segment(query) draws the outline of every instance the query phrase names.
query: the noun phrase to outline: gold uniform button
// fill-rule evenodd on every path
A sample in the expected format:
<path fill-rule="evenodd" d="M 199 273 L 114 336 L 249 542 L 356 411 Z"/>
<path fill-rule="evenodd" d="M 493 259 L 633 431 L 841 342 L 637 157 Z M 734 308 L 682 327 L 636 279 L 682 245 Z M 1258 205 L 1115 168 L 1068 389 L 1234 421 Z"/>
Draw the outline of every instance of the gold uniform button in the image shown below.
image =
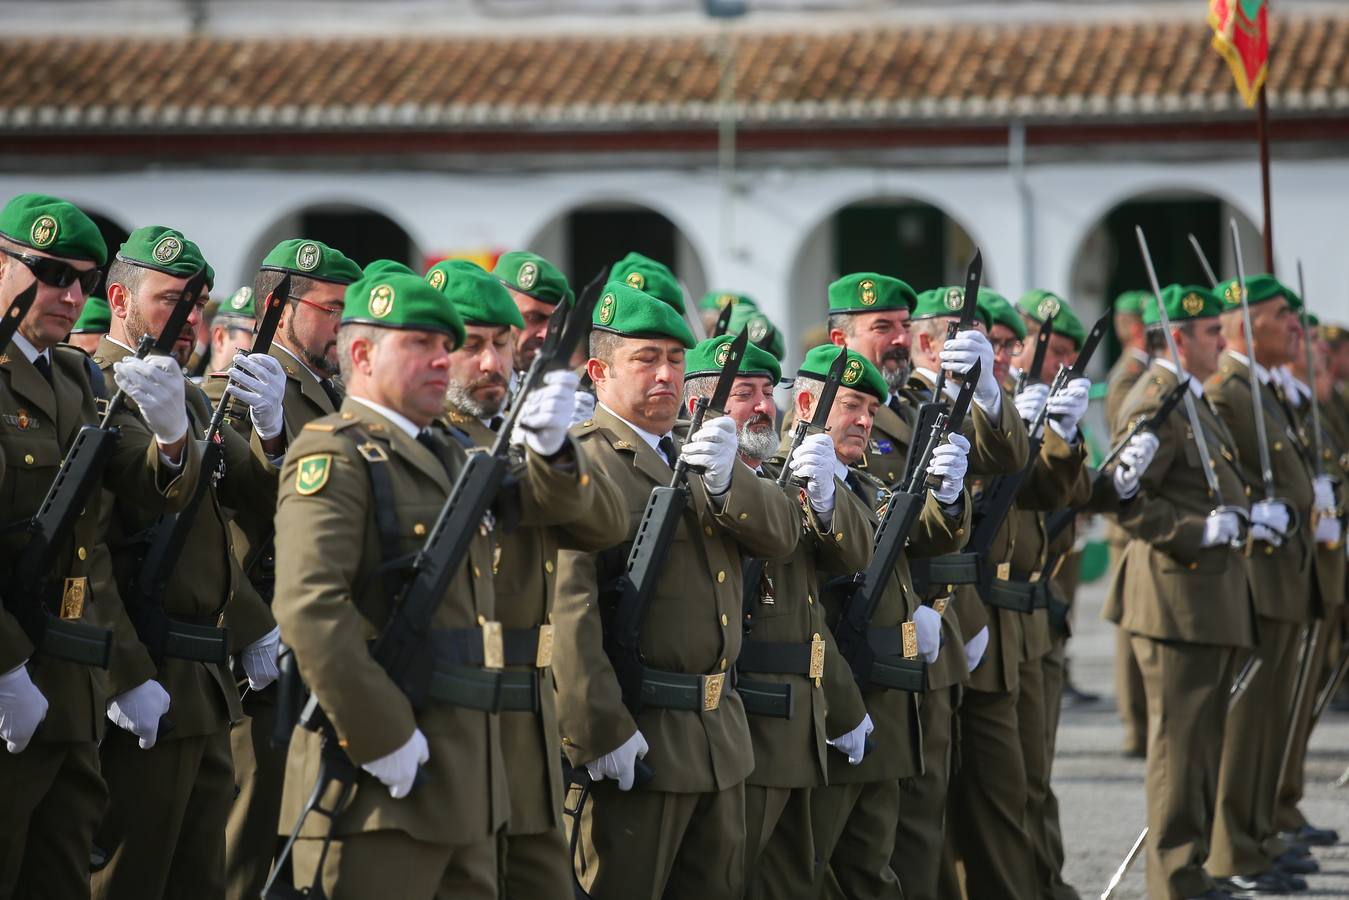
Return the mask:
<path fill-rule="evenodd" d="M 835 534 L 835 542 L 842 542 L 844 538 L 844 534 L 840 531 Z"/>
<path fill-rule="evenodd" d="M 1273 554 L 1274 550 L 1272 546 L 1267 545 L 1264 549 L 1264 553 L 1268 556 Z"/>
<path fill-rule="evenodd" d="M 706 535 L 710 536 L 713 534 L 713 530 L 711 526 L 705 526 L 704 529 Z"/>
<path fill-rule="evenodd" d="M 568 746 L 574 746 L 572 739 L 565 736 L 561 738 L 561 744 Z"/>
<path fill-rule="evenodd" d="M 743 521 L 748 519 L 748 513 L 743 512 L 738 515 L 739 520 Z"/>
<path fill-rule="evenodd" d="M 808 604 L 813 604 L 814 600 L 813 595 L 809 594 L 808 594 L 807 598 Z"/>
<path fill-rule="evenodd" d="M 716 579 L 718 583 L 724 583 L 726 579 L 726 574 L 724 570 L 720 570 L 717 574 Z"/>
<path fill-rule="evenodd" d="M 481 577 L 481 572 L 479 567 L 476 564 L 473 568 L 474 578 Z"/>
<path fill-rule="evenodd" d="M 1196 570 L 1198 567 L 1198 562 L 1193 562 L 1188 565 L 1189 570 Z"/>
<path fill-rule="evenodd" d="M 963 535 L 964 531 L 963 527 L 960 528 L 957 528 L 955 533 L 958 537 L 959 536 Z"/>
<path fill-rule="evenodd" d="M 719 666 L 722 671 L 726 671 L 728 668 L 728 661 L 723 658 L 720 662 Z"/>
<path fill-rule="evenodd" d="M 29 465 L 33 465 L 35 461 L 33 455 L 29 454 L 25 454 L 24 459 L 25 463 Z"/>
<path fill-rule="evenodd" d="M 87 550 L 83 547 L 79 547 L 77 550 L 77 554 L 78 558 L 82 561 L 86 559 L 87 555 Z"/>
<path fill-rule="evenodd" d="M 723 627 L 727 626 L 729 621 L 727 615 L 723 613 L 720 618 L 721 624 Z"/>
<path fill-rule="evenodd" d="M 550 574 L 554 572 L 554 563 L 550 560 L 546 560 L 544 566 L 546 572 Z"/>
<path fill-rule="evenodd" d="M 426 531 L 426 526 L 422 523 L 415 523 L 413 527 L 413 531 L 415 535 L 420 536 L 425 535 Z"/>
<path fill-rule="evenodd" d="M 587 487 L 590 482 L 590 478 L 589 474 L 583 473 L 579 479 L 579 483 L 581 487 Z"/>

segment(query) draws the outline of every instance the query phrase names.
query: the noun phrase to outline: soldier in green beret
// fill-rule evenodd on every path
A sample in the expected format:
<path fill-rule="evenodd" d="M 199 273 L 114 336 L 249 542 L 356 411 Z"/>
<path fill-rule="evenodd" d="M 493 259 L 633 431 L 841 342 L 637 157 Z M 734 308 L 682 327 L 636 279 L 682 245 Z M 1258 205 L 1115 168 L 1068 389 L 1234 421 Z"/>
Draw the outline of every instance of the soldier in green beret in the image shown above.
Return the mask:
<path fill-rule="evenodd" d="M 547 332 L 548 323 L 559 303 L 572 304 L 574 295 L 564 275 L 555 265 L 543 257 L 526 251 L 511 251 L 500 256 L 492 272 L 508 290 L 524 322 L 515 332 L 515 371 L 522 373 L 528 369 L 542 344 Z"/>
<path fill-rule="evenodd" d="M 199 471 L 199 454 L 173 439 L 151 448 L 145 424 L 132 413 L 120 422 L 123 432 L 86 504 L 66 533 L 50 535 L 56 553 L 43 594 L 31 594 L 10 574 L 0 616 L 0 777 L 4 786 L 0 815 L 0 890 L 8 896 L 89 897 L 88 868 L 94 834 L 109 797 L 99 770 L 97 742 L 105 736 L 105 715 L 121 726 L 139 728 L 157 720 L 168 704 L 151 665 L 139 669 L 135 679 L 112 682 L 88 658 L 72 653 L 56 624 L 40 625 L 48 617 L 113 631 L 115 666 L 136 639 L 110 576 L 103 521 L 113 497 L 153 510 L 181 509 L 188 485 Z M 0 482 L 9 521 L 25 523 L 38 512 L 81 427 L 99 422 L 92 361 L 78 350 L 60 345 L 100 281 L 98 267 L 106 261 L 107 249 L 94 222 L 70 202 L 46 195 L 24 194 L 12 198 L 0 211 L 0 311 L 8 313 L 15 298 L 32 285 L 37 289 L 32 305 L 0 359 Z M 29 530 L 13 527 L 0 536 L 3 570 L 13 574 L 22 555 L 33 552 Z"/>
<path fill-rule="evenodd" d="M 698 309 L 706 334 L 712 335 L 722 311 L 728 306 L 738 307 L 742 305 L 753 310 L 758 310 L 757 303 L 750 297 L 742 294 L 714 291 L 709 291 L 699 300 Z"/>
<path fill-rule="evenodd" d="M 336 331 L 345 285 L 362 277 L 362 270 L 343 253 L 319 241 L 301 238 L 281 241 L 264 257 L 252 287 L 243 287 L 221 305 L 212 324 L 213 374 L 202 386 L 211 403 L 218 403 L 230 382 L 225 374 L 237 351 L 251 348 L 258 301 L 265 303 L 284 276 L 290 275 L 290 290 L 268 355 L 285 375 L 281 422 L 286 440 L 293 440 L 307 422 L 335 411 L 341 403 L 341 388 L 336 376 Z M 274 685 L 259 690 L 241 683 L 244 717 L 230 728 L 230 742 L 238 792 L 226 826 L 226 896 L 232 900 L 256 897 L 264 886 L 276 848 L 273 832 L 280 807 L 286 750 L 272 742 L 277 712 L 277 691 Z M 230 524 L 234 553 L 250 578 L 238 590 L 256 595 L 257 602 L 271 602 L 274 578 L 273 515 L 256 517 L 243 510 L 236 512 Z M 227 354 L 217 351 L 215 334 L 222 329 L 234 329 L 235 339 Z M 246 439 L 252 430 L 246 419 L 233 423 Z M 400 266 L 392 261 L 379 260 L 371 267 Z"/>
<path fill-rule="evenodd" d="M 252 287 L 244 286 L 235 291 L 230 297 L 217 305 L 209 325 L 209 359 L 206 372 L 222 375 L 232 363 L 236 353 L 251 346 L 256 323 L 253 291 Z"/>
<path fill-rule="evenodd" d="M 728 324 L 727 334 L 731 336 L 737 335 L 743 330 L 748 331 L 750 343 L 769 353 L 781 363 L 785 355 L 785 340 L 781 332 L 766 315 L 747 305 L 743 306 L 737 304 L 734 308 Z"/>
<path fill-rule="evenodd" d="M 623 545 L 598 557 L 569 550 L 559 553 L 558 599 L 553 613 L 559 647 L 554 659 L 563 749 L 575 766 L 584 765 L 596 781 L 580 820 L 584 889 L 600 900 L 638 896 L 741 897 L 745 862 L 745 780 L 755 765 L 744 705 L 728 680 L 741 647 L 742 557 L 781 558 L 792 552 L 801 530 L 800 506 L 737 460 L 737 428 L 732 418 L 714 410 L 698 432 L 686 436 L 675 431 L 692 333 L 674 308 L 633 287 L 626 279 L 606 284 L 595 310 L 587 371 L 595 384 L 598 403 L 593 419 L 573 429 L 573 437 L 596 465 L 597 474 L 619 487 L 630 524 L 624 540 L 631 541 L 653 488 L 671 483 L 671 468 L 681 455 L 690 466 L 688 505 L 678 539 L 670 546 L 640 633 L 645 668 L 629 696 L 644 696 L 644 707 L 630 710 L 604 646 L 613 586 L 624 570 Z M 639 756 L 654 769 L 654 779 L 643 789 L 632 790 Z"/>
<path fill-rule="evenodd" d="M 108 331 L 111 314 L 106 298 L 91 295 L 87 300 L 83 310 L 73 326 L 65 343 L 76 347 L 88 354 L 92 354 L 101 338 Z"/>
<path fill-rule="evenodd" d="M 1224 345 L 1218 299 L 1205 288 L 1170 284 L 1162 293 L 1183 372 L 1176 372 L 1155 301 L 1145 303 L 1142 316 L 1152 361 L 1122 402 L 1115 430 L 1117 440 L 1141 417 L 1153 415 L 1182 374 L 1189 377 L 1198 423 L 1188 422 L 1184 404 L 1177 407 L 1155 430 L 1156 453 L 1133 500 L 1119 509 L 1118 522 L 1129 538 L 1120 562 L 1113 573 L 1104 614 L 1130 636 L 1143 679 L 1148 715 L 1146 786 L 1149 830 L 1146 847 L 1148 897 L 1216 899 L 1225 895 L 1205 869 L 1214 817 L 1213 785 L 1218 782 L 1230 686 L 1241 650 L 1253 642 L 1250 594 L 1238 547 L 1247 500 L 1231 433 L 1200 395 L 1200 384 L 1217 371 Z M 1203 429 L 1224 502 L 1235 505 L 1216 511 L 1190 431 Z M 1250 732 L 1238 739 L 1255 740 Z"/>
<path fill-rule="evenodd" d="M 416 271 L 406 264 L 400 261 L 389 259 L 376 259 L 365 266 L 361 271 L 361 278 L 372 278 L 394 274 L 417 275 Z"/>
<path fill-rule="evenodd" d="M 660 300 L 673 308 L 683 318 L 686 308 L 683 289 L 677 278 L 669 267 L 640 253 L 631 252 L 611 266 L 608 277 L 614 281 L 619 281 Z"/>
<path fill-rule="evenodd" d="M 1326 477 L 1318 478 L 1308 464 L 1305 448 L 1292 430 L 1294 423 L 1271 371 L 1292 361 L 1297 345 L 1296 295 L 1270 275 L 1256 274 L 1245 280 L 1253 332 L 1246 334 L 1237 282 L 1227 282 L 1214 290 L 1223 304 L 1222 323 L 1227 350 L 1204 391 L 1230 430 L 1247 484 L 1262 486 L 1261 461 L 1252 401 L 1252 377 L 1263 384 L 1263 414 L 1276 495 L 1268 498 L 1258 486 L 1251 509 L 1249 572 L 1257 617 L 1256 656 L 1263 661 L 1260 676 L 1228 718 L 1209 871 L 1240 890 L 1296 888 L 1299 862 L 1284 855 L 1290 847 L 1278 838 L 1273 816 L 1287 728 L 1269 728 L 1270 710 L 1286 715 L 1291 706 L 1300 632 L 1317 616 L 1313 577 L 1316 539 L 1312 524 L 1315 510 L 1333 508 L 1333 490 Z"/>
<path fill-rule="evenodd" d="M 242 568 L 233 551 L 226 508 L 265 520 L 275 503 L 276 464 L 286 450 L 281 410 L 285 375 L 274 358 L 238 357 L 229 372 L 229 392 L 247 409 L 252 422 L 251 441 L 228 427 L 220 432 L 222 464 L 202 487 L 204 497 L 194 511 L 182 551 L 161 594 L 152 598 L 170 618 L 169 635 L 180 634 L 183 623 L 208 631 L 203 642 L 171 640 L 162 654 L 153 635 L 145 636 L 122 663 L 115 658 L 109 676 L 114 692 L 145 681 L 147 668 L 160 686 L 158 704 L 141 703 L 124 712 L 133 731 L 111 731 L 100 747 L 103 772 L 112 799 L 95 843 L 108 853 L 108 863 L 91 878 L 94 898 L 224 890 L 224 827 L 234 794 L 228 725 L 242 716 L 233 675 L 214 649 L 199 653 L 202 644 L 238 655 L 238 665 L 255 691 L 276 679 L 279 635 L 268 607 L 246 585 Z M 113 314 L 110 331 L 94 355 L 107 380 L 126 390 L 131 402 L 112 424 L 144 418 L 150 433 L 122 431 L 119 446 L 152 456 L 168 445 L 170 457 L 204 439 L 213 410 L 203 392 L 186 385 L 181 369 L 192 349 L 192 329 L 201 313 L 194 309 L 170 357 L 135 358 L 133 350 L 145 335 L 158 336 L 193 275 L 205 271 L 209 285 L 212 273 L 196 244 L 174 229 L 148 225 L 131 233 L 108 271 L 108 298 Z M 145 537 L 159 520 L 152 512 L 120 500 L 105 518 L 120 593 L 132 596 L 146 552 Z M 156 734 L 159 714 L 171 703 L 175 727 L 170 734 Z"/>
<path fill-rule="evenodd" d="M 586 477 L 586 492 L 593 495 L 583 516 L 581 507 L 569 504 L 543 510 L 535 527 L 516 527 L 497 535 L 493 570 L 497 617 L 506 630 L 508 671 L 537 698 L 536 704 L 503 709 L 500 721 L 506 776 L 510 785 L 510 823 L 503 836 L 503 898 L 572 898 L 572 865 L 563 829 L 562 804 L 565 787 L 557 762 L 560 750 L 552 680 L 552 605 L 559 548 L 595 553 L 621 542 L 627 525 L 625 508 L 616 489 L 606 480 Z M 526 325 L 516 298 L 497 272 L 495 278 L 471 263 L 441 262 L 427 272 L 427 280 L 448 298 L 465 323 L 465 344 L 450 354 L 445 419 L 475 446 L 489 448 L 497 439 L 517 342 L 514 334 Z M 564 369 L 546 374 L 545 383 L 525 401 L 533 408 L 547 406 L 564 411 L 569 424 L 579 376 Z M 516 473 L 523 478 L 524 448 L 517 444 Z M 583 471 L 591 467 L 576 447 L 570 447 Z M 526 271 L 524 284 L 537 290 Z"/>

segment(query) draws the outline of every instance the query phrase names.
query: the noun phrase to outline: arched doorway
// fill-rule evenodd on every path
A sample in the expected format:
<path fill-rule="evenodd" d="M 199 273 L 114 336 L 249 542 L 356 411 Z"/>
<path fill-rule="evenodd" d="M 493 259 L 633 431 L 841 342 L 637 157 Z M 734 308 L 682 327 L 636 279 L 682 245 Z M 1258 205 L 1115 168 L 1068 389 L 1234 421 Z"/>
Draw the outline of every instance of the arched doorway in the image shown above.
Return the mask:
<path fill-rule="evenodd" d="M 900 197 L 878 197 L 848 203 L 816 225 L 802 244 L 795 261 L 791 278 L 790 321 L 782 324 L 792 341 L 788 348 L 788 364 L 799 362 L 805 349 L 823 340 L 823 326 L 827 316 L 827 285 L 835 279 L 850 272 L 873 271 L 900 278 L 919 291 L 943 285 L 962 282 L 975 245 L 965 228 L 941 208 L 920 200 Z M 984 283 L 993 283 L 985 256 Z"/>
<path fill-rule="evenodd" d="M 682 283 L 690 300 L 695 302 L 707 289 L 705 269 L 693 245 L 673 221 L 655 209 L 637 203 L 622 201 L 586 203 L 566 211 L 553 219 L 535 235 L 528 248 L 552 260 L 561 267 L 574 287 L 584 285 L 603 267 L 611 264 L 630 252 L 639 252 L 669 266 Z"/>
<path fill-rule="evenodd" d="M 400 224 L 380 211 L 357 204 L 334 202 L 306 206 L 287 213 L 265 229 L 255 242 L 246 264 L 251 268 L 238 274 L 238 284 L 251 284 L 258 264 L 266 253 L 282 240 L 298 237 L 314 239 L 338 249 L 362 266 L 381 258 L 393 259 L 407 264 L 419 272 L 424 267 L 421 252 Z"/>

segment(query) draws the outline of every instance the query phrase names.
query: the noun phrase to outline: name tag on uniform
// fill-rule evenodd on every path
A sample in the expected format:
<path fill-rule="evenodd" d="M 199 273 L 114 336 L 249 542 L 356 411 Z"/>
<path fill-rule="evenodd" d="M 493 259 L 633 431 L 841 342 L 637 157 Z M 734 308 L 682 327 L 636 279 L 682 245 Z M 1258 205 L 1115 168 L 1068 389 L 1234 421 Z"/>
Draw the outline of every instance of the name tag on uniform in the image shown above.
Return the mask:
<path fill-rule="evenodd" d="M 912 621 L 905 621 L 901 627 L 903 656 L 907 659 L 913 659 L 917 658 L 919 651 L 916 623 Z"/>
<path fill-rule="evenodd" d="M 66 619 L 78 619 L 82 617 L 87 591 L 88 578 L 83 577 L 65 579 L 59 618 Z"/>

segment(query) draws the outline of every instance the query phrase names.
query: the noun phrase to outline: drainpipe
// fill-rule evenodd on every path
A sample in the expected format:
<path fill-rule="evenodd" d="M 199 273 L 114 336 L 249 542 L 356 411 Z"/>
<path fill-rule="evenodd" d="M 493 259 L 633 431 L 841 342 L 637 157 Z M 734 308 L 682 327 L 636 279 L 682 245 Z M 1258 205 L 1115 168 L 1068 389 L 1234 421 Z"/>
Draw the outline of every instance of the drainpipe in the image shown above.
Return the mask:
<path fill-rule="evenodd" d="M 1038 286 L 1035 268 L 1036 258 L 1036 246 L 1034 224 L 1033 196 L 1026 176 L 1025 155 L 1025 125 L 1023 121 L 1015 120 L 1009 123 L 1008 138 L 1008 166 L 1020 200 L 1021 228 L 1023 239 L 1023 254 L 1024 290 L 1034 289 Z"/>

